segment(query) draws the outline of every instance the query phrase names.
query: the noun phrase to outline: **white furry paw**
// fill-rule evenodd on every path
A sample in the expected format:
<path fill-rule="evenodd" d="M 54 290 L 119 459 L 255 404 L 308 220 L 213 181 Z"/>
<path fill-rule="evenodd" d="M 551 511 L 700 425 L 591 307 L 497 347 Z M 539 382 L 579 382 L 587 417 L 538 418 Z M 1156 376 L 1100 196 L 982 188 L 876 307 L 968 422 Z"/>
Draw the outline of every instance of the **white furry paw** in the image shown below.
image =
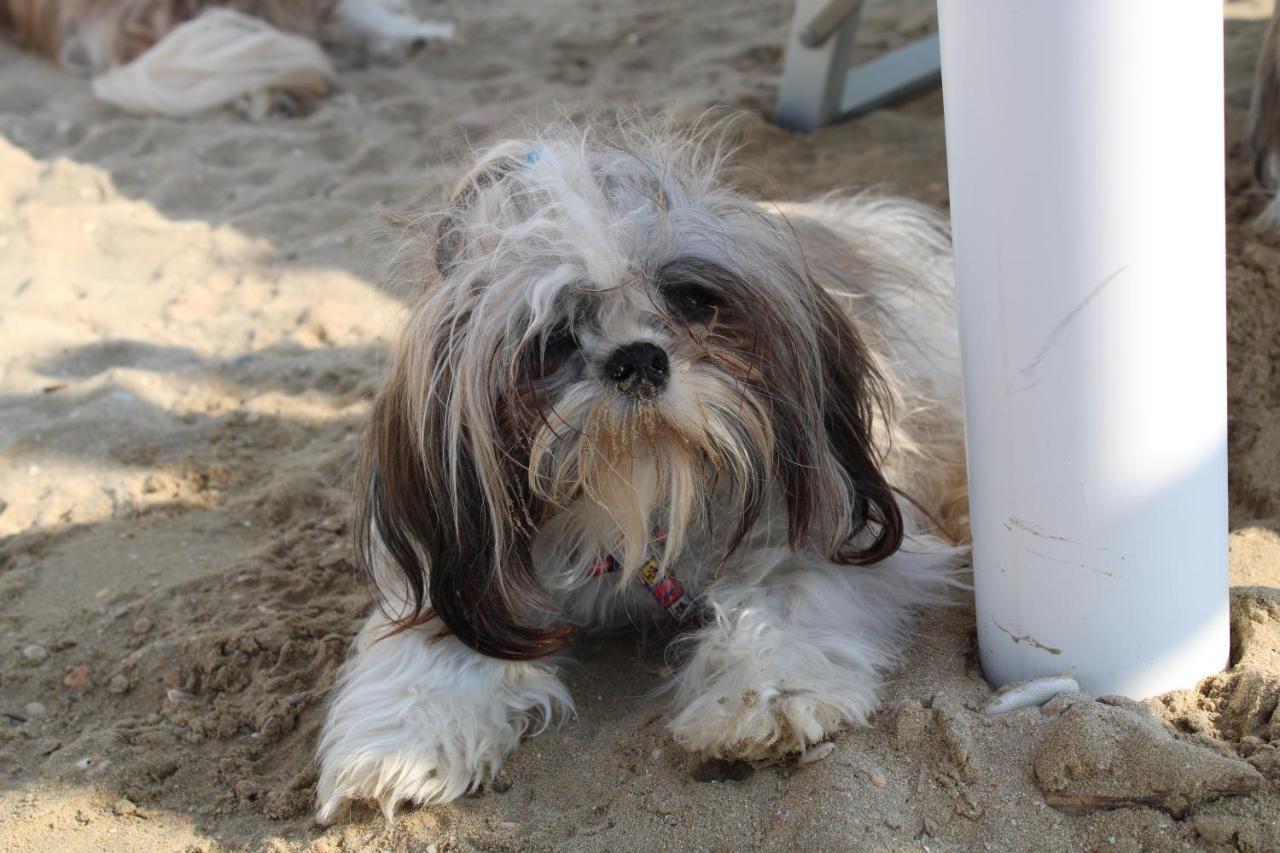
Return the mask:
<path fill-rule="evenodd" d="M 403 802 L 422 805 L 452 801 L 484 784 L 500 769 L 503 759 L 516 745 L 524 728 L 518 720 L 488 718 L 484 715 L 457 714 L 446 704 L 425 700 L 400 720 L 381 720 L 367 729 L 328 733 L 320 754 L 320 777 L 317 785 L 318 823 L 328 824 L 346 800 L 370 800 L 377 803 L 389 821 L 393 819 L 397 806 Z"/>
<path fill-rule="evenodd" d="M 959 551 L 927 537 L 913 537 L 907 548 L 865 571 L 836 565 L 810 553 L 757 553 L 754 564 L 761 574 L 711 588 L 706 601 L 716 617 L 685 641 L 694 649 L 673 681 L 674 707 L 670 728 L 678 743 L 708 757 L 759 761 L 777 759 L 801 752 L 849 724 L 864 724 L 878 705 L 882 679 L 901 659 L 913 613 L 921 606 L 945 602 L 955 583 L 948 567 Z"/>
<path fill-rule="evenodd" d="M 357 650 L 337 686 L 318 749 L 317 822 L 330 823 L 346 800 L 375 800 L 390 822 L 402 801 L 420 805 L 448 802 L 474 790 L 495 776 L 507 755 L 526 733 L 546 727 L 558 712 L 572 710 L 571 699 L 549 665 L 495 660 L 479 655 L 450 637 L 433 641 L 412 630 L 371 642 L 373 619 L 357 641 Z"/>
<path fill-rule="evenodd" d="M 856 711 L 835 697 L 806 692 L 790 692 L 773 687 L 740 689 L 733 695 L 708 695 L 684 707 L 670 723 L 670 729 L 677 743 L 689 750 L 706 757 L 730 760 L 763 761 L 777 760 L 803 752 L 807 747 L 825 740 L 840 729 L 858 719 Z"/>

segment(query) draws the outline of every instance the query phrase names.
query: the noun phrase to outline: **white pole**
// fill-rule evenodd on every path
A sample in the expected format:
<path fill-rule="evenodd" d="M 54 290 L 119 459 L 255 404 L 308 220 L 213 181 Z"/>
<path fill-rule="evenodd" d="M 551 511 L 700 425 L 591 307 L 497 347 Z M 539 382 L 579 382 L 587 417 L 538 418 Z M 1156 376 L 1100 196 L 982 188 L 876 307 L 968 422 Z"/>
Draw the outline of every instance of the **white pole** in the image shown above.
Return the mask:
<path fill-rule="evenodd" d="M 986 676 L 996 685 L 1049 674 L 1070 673 L 1088 692 L 1141 698 L 1192 684 L 1226 665 L 1228 655 L 1223 58 L 1221 3 L 1211 0 L 939 0 L 947 145 L 964 367 L 979 647 Z"/>

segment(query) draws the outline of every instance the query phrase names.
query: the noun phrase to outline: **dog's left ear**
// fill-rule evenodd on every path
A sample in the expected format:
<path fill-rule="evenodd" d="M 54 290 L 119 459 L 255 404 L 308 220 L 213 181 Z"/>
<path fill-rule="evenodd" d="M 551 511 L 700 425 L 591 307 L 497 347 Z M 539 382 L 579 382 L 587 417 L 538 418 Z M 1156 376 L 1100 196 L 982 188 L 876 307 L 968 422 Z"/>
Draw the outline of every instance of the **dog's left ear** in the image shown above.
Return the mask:
<path fill-rule="evenodd" d="M 461 178 L 450 195 L 450 201 L 440 217 L 436 227 L 435 251 L 433 259 L 438 273 L 443 276 L 449 274 L 466 249 L 464 233 L 469 210 L 476 204 L 485 189 L 511 175 L 529 163 L 528 150 L 522 142 L 510 141 L 493 148 Z"/>
<path fill-rule="evenodd" d="M 463 417 L 456 422 L 451 416 L 460 406 L 449 390 L 460 382 L 447 351 L 405 344 L 373 406 L 357 487 L 356 558 L 375 589 L 392 625 L 401 630 L 439 620 L 443 628 L 473 650 L 499 659 L 532 660 L 560 651 L 569 639 L 569 628 L 554 623 L 554 607 L 538 583 L 530 552 L 532 504 L 524 488 L 523 465 L 511 462 L 515 450 L 501 445 L 499 458 L 482 463 L 471 435 L 480 425 Z M 420 384 L 430 381 L 439 393 L 419 393 Z M 455 428 L 461 437 L 451 440 Z"/>
<path fill-rule="evenodd" d="M 881 561 L 898 550 L 903 540 L 903 517 L 896 498 L 881 469 L 884 448 L 877 448 L 873 432 L 877 417 L 889 417 L 892 402 L 888 386 L 849 315 L 825 289 L 811 282 L 816 323 L 819 376 L 815 390 L 826 447 L 815 460 L 817 471 L 800 470 L 797 466 L 785 466 L 784 477 L 795 481 L 787 484 L 786 493 L 817 505 L 844 506 L 844 518 L 826 518 L 826 523 L 834 526 L 834 553 L 827 555 L 837 562 L 864 565 Z M 832 488 L 844 491 L 848 502 L 831 501 Z M 799 507 L 791 507 L 794 523 Z"/>

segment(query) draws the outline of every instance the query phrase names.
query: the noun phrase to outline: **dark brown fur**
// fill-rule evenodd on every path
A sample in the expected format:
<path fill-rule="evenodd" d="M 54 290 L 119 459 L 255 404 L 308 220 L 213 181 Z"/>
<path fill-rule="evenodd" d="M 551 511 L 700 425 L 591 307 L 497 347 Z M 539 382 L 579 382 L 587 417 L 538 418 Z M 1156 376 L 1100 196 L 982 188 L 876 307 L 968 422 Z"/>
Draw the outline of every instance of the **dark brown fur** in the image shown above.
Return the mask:
<path fill-rule="evenodd" d="M 418 425 L 411 423 L 408 383 L 422 381 L 401 361 L 375 403 L 358 489 L 357 554 L 362 568 L 371 577 L 382 550 L 392 559 L 405 581 L 410 614 L 392 614 L 402 629 L 438 620 L 465 645 L 493 657 L 518 660 L 545 657 L 568 645 L 569 629 L 555 625 L 529 626 L 531 619 L 554 610 L 535 578 L 530 552 L 534 507 L 526 485 L 525 468 L 519 457 L 507 458 L 508 486 L 514 496 L 512 511 L 522 516 L 515 539 L 505 554 L 495 555 L 496 525 L 489 512 L 474 464 L 466 457 L 459 460 L 459 478 L 455 484 L 446 471 L 427 465 L 417 450 Z M 435 397 L 434 407 L 425 413 L 427 441 L 445 441 L 443 397 Z M 429 451 L 430 458 L 445 459 L 444 445 Z"/>

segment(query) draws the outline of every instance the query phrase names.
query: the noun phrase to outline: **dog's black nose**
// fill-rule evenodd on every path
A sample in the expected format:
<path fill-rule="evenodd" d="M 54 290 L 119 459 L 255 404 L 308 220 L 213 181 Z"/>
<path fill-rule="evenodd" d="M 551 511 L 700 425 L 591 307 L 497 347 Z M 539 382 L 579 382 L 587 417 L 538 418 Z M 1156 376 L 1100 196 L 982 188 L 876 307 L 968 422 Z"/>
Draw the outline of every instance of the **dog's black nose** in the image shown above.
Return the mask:
<path fill-rule="evenodd" d="M 666 384 L 669 374 L 669 358 L 663 349 L 650 342 L 637 342 L 620 347 L 612 353 L 605 365 L 605 373 L 623 392 L 635 397 L 646 398 L 655 396 Z"/>

